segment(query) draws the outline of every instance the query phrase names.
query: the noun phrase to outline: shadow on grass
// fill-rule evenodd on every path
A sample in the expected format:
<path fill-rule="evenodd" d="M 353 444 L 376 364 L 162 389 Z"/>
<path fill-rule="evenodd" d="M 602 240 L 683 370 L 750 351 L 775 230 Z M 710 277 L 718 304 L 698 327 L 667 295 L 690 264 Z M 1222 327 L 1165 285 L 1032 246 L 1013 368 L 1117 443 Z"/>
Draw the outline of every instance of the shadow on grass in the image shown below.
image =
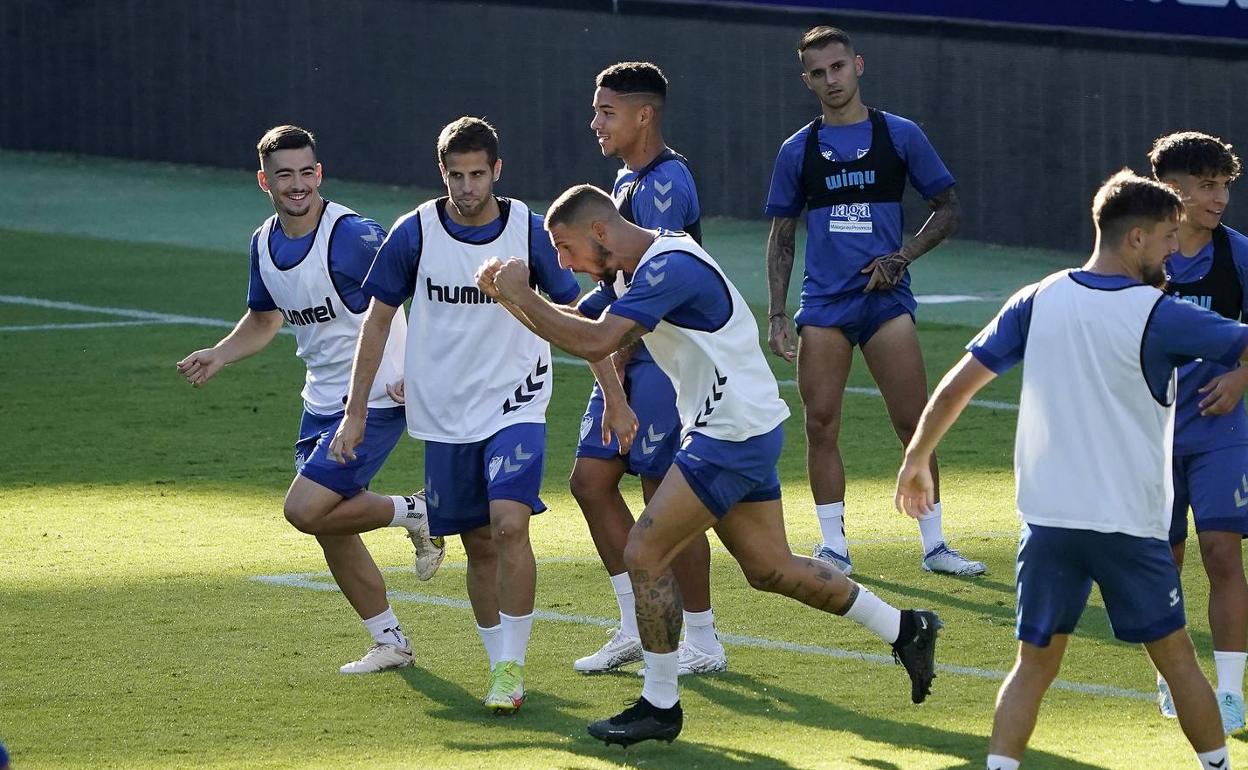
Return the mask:
<path fill-rule="evenodd" d="M 601 744 L 586 733 L 587 720 L 568 712 L 590 708 L 594 704 L 572 700 L 540 690 L 529 689 L 525 706 L 515 716 L 505 717 L 490 714 L 481 706 L 479 696 L 427 669 L 409 667 L 400 672 L 408 685 L 439 705 L 428 710 L 426 714 L 429 718 L 444 720 L 453 726 L 465 722 L 481 724 L 496 722 L 501 730 L 498 739 L 487 742 L 456 741 L 454 727 L 445 734 L 444 746 L 455 751 L 489 753 L 512 749 L 521 750 L 544 749 L 564 752 L 577 756 L 615 762 L 643 763 L 648 758 L 661 759 L 665 766 L 721 768 L 759 768 L 763 770 L 790 770 L 796 766 L 780 759 L 753 752 L 678 739 L 671 745 L 648 742 L 625 749 Z M 503 731 L 511 720 L 519 721 L 527 732 L 521 739 L 511 739 Z M 533 733 L 547 735 L 545 742 Z"/>

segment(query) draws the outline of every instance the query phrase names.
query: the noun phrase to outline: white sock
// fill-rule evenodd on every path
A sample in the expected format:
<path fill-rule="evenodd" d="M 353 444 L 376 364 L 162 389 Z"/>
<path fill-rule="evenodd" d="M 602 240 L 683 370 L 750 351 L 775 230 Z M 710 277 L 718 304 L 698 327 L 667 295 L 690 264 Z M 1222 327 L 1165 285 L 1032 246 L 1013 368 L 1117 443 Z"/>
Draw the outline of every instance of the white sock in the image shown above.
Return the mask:
<path fill-rule="evenodd" d="M 942 525 L 942 509 L 940 501 L 933 505 L 934 510 L 923 515 L 918 521 L 923 548 L 925 556 L 945 541 Z"/>
<path fill-rule="evenodd" d="M 1218 651 L 1213 652 L 1217 677 L 1217 691 L 1230 691 L 1242 697 L 1242 685 L 1245 667 L 1245 661 L 1248 657 L 1248 653 L 1231 651 Z"/>
<path fill-rule="evenodd" d="M 986 765 L 988 770 L 1018 770 L 1021 761 L 1000 755 L 988 754 Z"/>
<path fill-rule="evenodd" d="M 1197 757 L 1201 764 L 1202 770 L 1227 770 L 1231 767 L 1227 748 L 1225 745 L 1220 748 L 1210 752 L 1197 753 Z"/>
<path fill-rule="evenodd" d="M 609 576 L 616 597 L 620 612 L 620 628 L 622 633 L 628 636 L 639 638 L 635 607 L 635 600 L 631 580 L 627 572 L 616 575 Z"/>
<path fill-rule="evenodd" d="M 399 526 L 410 527 L 415 525 L 417 520 L 427 515 L 426 505 L 421 499 L 414 496 L 407 497 L 403 496 L 390 496 L 394 509 L 394 515 L 391 522 L 388 526 L 394 527 Z"/>
<path fill-rule="evenodd" d="M 829 548 L 839 554 L 844 555 L 848 554 L 848 545 L 844 530 L 844 501 L 815 505 L 816 513 L 824 546 Z"/>
<path fill-rule="evenodd" d="M 678 670 L 678 652 L 656 653 L 642 650 L 645 664 L 645 679 L 641 696 L 657 708 L 671 708 L 679 702 L 677 682 Z"/>
<path fill-rule="evenodd" d="M 394 644 L 404 649 L 411 649 L 410 640 L 406 637 L 392 608 L 388 606 L 386 610 L 378 615 L 371 618 L 363 619 L 364 626 L 376 642 Z"/>
<path fill-rule="evenodd" d="M 859 585 L 859 594 L 844 616 L 862 625 L 876 634 L 884 641 L 891 644 L 897 641 L 900 633 L 900 611 L 880 599 L 866 588 Z"/>
<path fill-rule="evenodd" d="M 685 641 L 707 652 L 714 652 L 722 648 L 721 644 L 715 631 L 713 610 L 709 609 L 705 611 L 693 613 L 686 611 L 682 614 L 685 631 Z"/>
<path fill-rule="evenodd" d="M 512 616 L 499 612 L 502 632 L 502 650 L 498 661 L 513 661 L 521 665 L 525 664 L 525 658 L 533 621 L 533 612 L 523 616 Z"/>
<path fill-rule="evenodd" d="M 501 657 L 503 644 L 502 629 L 501 624 L 488 628 L 477 625 L 477 629 L 482 642 L 486 650 L 491 672 Z"/>

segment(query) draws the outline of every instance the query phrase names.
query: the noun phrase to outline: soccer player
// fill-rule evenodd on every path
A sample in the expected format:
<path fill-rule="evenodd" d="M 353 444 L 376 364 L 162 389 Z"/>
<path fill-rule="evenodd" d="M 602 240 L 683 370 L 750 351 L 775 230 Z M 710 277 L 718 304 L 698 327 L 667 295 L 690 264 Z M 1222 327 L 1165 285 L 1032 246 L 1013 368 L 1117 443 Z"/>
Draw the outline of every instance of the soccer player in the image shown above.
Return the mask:
<path fill-rule="evenodd" d="M 562 349 L 590 361 L 600 361 L 618 348 L 645 337 L 649 350 L 675 387 L 683 439 L 671 467 L 630 533 L 624 557 L 633 586 L 646 668 L 642 695 L 634 705 L 614 717 L 589 725 L 590 734 L 608 743 L 629 744 L 649 739 L 674 740 L 683 724 L 677 684 L 681 597 L 670 568 L 675 554 L 713 527 L 754 588 L 786 595 L 820 610 L 845 616 L 867 627 L 889 645 L 911 679 L 911 699 L 919 704 L 930 692 L 939 619 L 933 612 L 895 609 L 824 562 L 792 554 L 785 537 L 777 463 L 783 444 L 782 422 L 790 415 L 758 343 L 758 329 L 747 304 L 714 260 L 688 235 L 641 228 L 623 219 L 608 194 L 588 184 L 566 190 L 547 213 L 546 226 L 563 264 L 612 286 L 620 273 L 626 277 L 625 289 L 597 321 L 554 306 L 530 290 L 528 267 L 520 260 L 486 262 L 477 276 L 482 290 L 498 296 L 508 310 Z M 603 385 L 608 410 L 619 395 L 618 383 Z"/>
<path fill-rule="evenodd" d="M 1037 719 L 1041 699 L 1058 672 L 1062 657 L 1095 582 L 1099 586 L 1116 638 L 1142 644 L 1170 686 L 1181 726 L 1205 769 L 1230 767 L 1213 692 L 1198 665 L 1186 627 L 1179 576 L 1167 544 L 1172 498 L 1170 475 L 1176 367 L 1200 357 L 1227 367 L 1248 358 L 1248 327 L 1162 293 L 1166 257 L 1177 249 L 1181 201 L 1168 187 L 1125 170 L 1109 178 L 1097 192 L 1091 209 L 1097 235 L 1094 251 L 1083 268 L 1056 273 L 1017 292 L 967 347 L 969 352 L 945 375 L 925 408 L 898 476 L 895 505 L 910 516 L 921 516 L 935 504 L 935 483 L 929 462 L 937 444 L 978 390 L 1015 364 L 1024 363 L 1015 453 L 1017 505 L 1023 524 L 1017 564 L 1017 660 L 998 696 L 987 765 L 992 770 L 1016 769 Z"/>
<path fill-rule="evenodd" d="M 1242 685 L 1248 639 L 1248 588 L 1242 562 L 1242 539 L 1248 532 L 1248 488 L 1243 477 L 1248 470 L 1248 419 L 1241 400 L 1248 385 L 1248 368 L 1232 368 L 1208 359 L 1180 367 L 1174 441 L 1174 505 L 1169 536 L 1177 564 L 1182 567 L 1187 532 L 1187 510 L 1192 509 L 1201 555 L 1210 586 L 1208 614 L 1217 679 L 1216 694 L 1226 734 L 1245 727 Z M 1195 131 L 1161 136 L 1154 144 L 1149 157 L 1155 178 L 1177 191 L 1185 204 L 1179 226 L 1179 250 L 1167 259 L 1168 293 L 1238 321 L 1248 309 L 1248 238 L 1220 223 L 1230 198 L 1230 184 L 1240 173 L 1240 162 L 1229 145 L 1215 137 Z M 1164 716 L 1176 716 L 1165 680 L 1159 678 L 1159 705 Z"/>
<path fill-rule="evenodd" d="M 797 44 L 803 83 L 818 97 L 823 113 L 783 142 L 776 160 L 765 213 L 773 218 L 766 255 L 769 289 L 769 342 L 772 352 L 790 362 L 796 357 L 799 391 L 805 410 L 808 472 L 822 539 L 814 554 L 850 575 L 853 569 L 844 528 L 846 480 L 838 442 L 844 393 L 855 346 L 859 346 L 880 391 L 894 429 L 903 445 L 910 439 L 927 394 L 926 374 L 914 322 L 916 302 L 909 285 L 908 265 L 950 236 L 959 224 L 960 210 L 953 178 L 920 128 L 910 120 L 863 105 L 859 84 L 865 65 L 844 30 L 820 25 L 807 31 Z M 955 575 L 985 574 L 985 563 L 969 560 L 947 545 L 942 526 L 940 502 L 919 520 L 924 570 Z M 807 236 L 800 306 L 794 319 L 801 342 L 795 357 L 786 304 L 794 257 L 797 218 L 805 207 Z M 902 244 L 902 199 L 907 177 L 934 212 L 911 241 Z"/>
<path fill-rule="evenodd" d="M 603 399 L 601 387 L 595 384 L 581 426 L 581 435 L 570 483 L 610 579 L 620 609 L 620 626 L 597 652 L 574 661 L 575 670 L 586 673 L 610 670 L 643 659 L 634 606 L 634 595 L 622 554 L 634 519 L 619 491 L 619 483 L 626 472 L 640 477 L 644 501 L 651 499 L 678 448 L 680 421 L 671 382 L 654 361 L 642 341 L 612 355 L 633 413 L 637 416 L 639 438 L 624 455 L 615 436 L 604 442 L 602 429 Z M 642 227 L 686 232 L 700 243 L 700 212 L 694 180 L 686 158 L 667 147 L 662 134 L 662 118 L 666 103 L 667 81 L 660 68 L 649 62 L 622 62 L 597 74 L 592 127 L 604 156 L 618 158 L 625 164 L 615 180 L 613 196 L 624 218 Z M 709 585 L 710 547 L 705 535 L 699 535 L 673 559 L 673 569 L 683 599 L 685 636 L 678 648 L 680 674 L 722 671 L 727 667 L 726 653 L 716 634 Z M 582 315 L 596 319 L 616 297 L 615 287 L 602 283 L 577 306 Z"/>
<path fill-rule="evenodd" d="M 295 451 L 296 474 L 284 501 L 285 518 L 299 531 L 315 536 L 337 583 L 375 641 L 363 657 L 340 668 L 344 674 L 371 673 L 412 664 L 412 648 L 386 598 L 384 579 L 358 534 L 385 526 L 403 527 L 415 546 L 417 576 L 424 581 L 434 575 L 445 550 L 430 539 L 424 500 L 419 496 L 382 496 L 366 489 L 403 433 L 403 409 L 388 393 L 400 378 L 406 325 L 396 325 L 387 341 L 379 386 L 368 391 L 365 406 L 371 436 L 350 464 L 342 465 L 328 458 L 329 441 L 343 417 L 353 353 L 368 301 L 360 287 L 385 232 L 378 224 L 321 197 L 322 167 L 317 159 L 313 134 L 300 127 L 285 125 L 272 128 L 259 140 L 258 186 L 269 196 L 276 213 L 256 230 L 251 241 L 247 312 L 232 331 L 212 348 L 195 351 L 177 364 L 178 371 L 195 387 L 203 386 L 227 365 L 259 352 L 273 340 L 285 321 L 292 326 L 307 371 L 302 394 L 304 409 Z"/>
<path fill-rule="evenodd" d="M 546 509 L 539 496 L 545 451 L 545 413 L 552 389 L 551 348 L 478 289 L 473 280 L 477 266 L 496 254 L 518 255 L 532 266 L 536 283 L 557 302 L 570 302 L 580 293 L 574 275 L 558 266 L 557 255 L 542 231 L 542 219 L 519 200 L 498 197 L 492 192 L 502 170 L 497 133 L 485 120 L 465 116 L 444 127 L 437 141 L 437 158 L 448 195 L 424 203 L 398 220 L 378 252 L 362 288 L 372 297 L 357 350 L 346 414 L 332 443 L 331 455 L 350 461 L 362 439 L 367 445 L 372 429 L 365 419 L 366 395 L 379 377 L 387 334 L 403 321 L 395 312 L 408 299 L 412 299 L 404 369 L 408 433 L 425 441 L 425 486 L 431 533 L 435 536 L 459 534 L 467 554 L 467 587 L 477 626 L 492 672 L 484 706 L 497 713 L 514 713 L 525 700 L 524 667 L 533 618 L 536 566 L 529 536 L 529 517 Z"/>

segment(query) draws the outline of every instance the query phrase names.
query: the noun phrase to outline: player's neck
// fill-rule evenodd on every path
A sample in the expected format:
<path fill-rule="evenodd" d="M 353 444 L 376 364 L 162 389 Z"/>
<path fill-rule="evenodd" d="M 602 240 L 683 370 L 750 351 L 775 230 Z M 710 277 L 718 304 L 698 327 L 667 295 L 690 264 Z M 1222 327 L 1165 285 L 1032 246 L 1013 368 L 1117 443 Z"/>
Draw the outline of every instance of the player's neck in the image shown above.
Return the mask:
<path fill-rule="evenodd" d="M 1105 276 L 1124 276 L 1143 283 L 1143 277 L 1138 269 L 1134 269 L 1118 254 L 1111 250 L 1104 249 L 1098 244 L 1087 262 L 1082 266 L 1082 270 L 1092 273 Z"/>
<path fill-rule="evenodd" d="M 1181 220 L 1178 233 L 1180 255 L 1188 257 L 1195 256 L 1212 241 L 1212 230 L 1198 226 L 1185 220 Z"/>
<path fill-rule="evenodd" d="M 635 146 L 625 153 L 621 153 L 621 159 L 628 170 L 636 172 L 645 167 L 661 154 L 667 147 L 661 134 L 656 131 L 639 139 Z"/>
<path fill-rule="evenodd" d="M 453 201 L 448 201 L 445 210 L 452 221 L 461 226 L 480 226 L 488 224 L 499 218 L 501 214 L 497 199 L 492 193 L 478 214 L 470 216 L 463 215 L 455 205 Z"/>
<path fill-rule="evenodd" d="M 277 213 L 283 234 L 288 238 L 294 240 L 301 238 L 316 229 L 323 212 L 324 202 L 317 192 L 314 196 L 306 214 L 295 216 L 287 214 L 279 210 Z"/>
<path fill-rule="evenodd" d="M 842 107 L 836 108 L 823 104 L 823 125 L 849 125 L 863 122 L 867 120 L 869 116 L 867 108 L 862 102 L 860 96 L 855 96 L 851 101 Z"/>

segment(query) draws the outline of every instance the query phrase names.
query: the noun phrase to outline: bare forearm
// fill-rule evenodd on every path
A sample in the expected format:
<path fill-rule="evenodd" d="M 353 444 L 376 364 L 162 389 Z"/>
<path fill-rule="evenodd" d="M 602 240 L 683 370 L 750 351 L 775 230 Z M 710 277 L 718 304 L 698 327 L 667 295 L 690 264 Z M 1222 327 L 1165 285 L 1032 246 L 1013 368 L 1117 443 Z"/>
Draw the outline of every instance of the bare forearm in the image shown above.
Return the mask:
<path fill-rule="evenodd" d="M 223 358 L 223 363 L 229 364 L 250 356 L 265 348 L 274 338 L 282 326 L 282 318 L 279 311 L 259 311 L 249 310 L 239 321 L 231 332 L 213 347 Z"/>
<path fill-rule="evenodd" d="M 588 319 L 573 311 L 557 306 L 531 290 L 503 303 L 505 308 L 540 336 L 567 352 L 592 362 L 605 360 L 616 348 L 617 341 L 608 342 L 597 331 L 598 322 Z"/>
<path fill-rule="evenodd" d="M 933 212 L 912 240 L 904 245 L 899 252 L 908 262 L 912 262 L 938 245 L 956 232 L 960 224 L 960 203 L 952 187 L 932 198 L 930 202 Z"/>
<path fill-rule="evenodd" d="M 352 364 L 351 384 L 345 409 L 348 414 L 363 415 L 367 413 L 369 397 L 384 350 L 396 308 L 380 303 L 375 298 L 371 303 L 363 322 Z"/>
<path fill-rule="evenodd" d="M 766 249 L 766 265 L 768 281 L 769 303 L 768 311 L 769 317 L 784 312 L 787 302 L 788 291 L 795 255 L 795 236 L 797 220 L 793 218 L 775 218 L 772 222 Z"/>
<path fill-rule="evenodd" d="M 627 396 L 624 390 L 615 365 L 610 356 L 595 362 L 590 362 L 589 366 L 601 388 L 606 403 L 619 403 L 626 402 Z"/>

